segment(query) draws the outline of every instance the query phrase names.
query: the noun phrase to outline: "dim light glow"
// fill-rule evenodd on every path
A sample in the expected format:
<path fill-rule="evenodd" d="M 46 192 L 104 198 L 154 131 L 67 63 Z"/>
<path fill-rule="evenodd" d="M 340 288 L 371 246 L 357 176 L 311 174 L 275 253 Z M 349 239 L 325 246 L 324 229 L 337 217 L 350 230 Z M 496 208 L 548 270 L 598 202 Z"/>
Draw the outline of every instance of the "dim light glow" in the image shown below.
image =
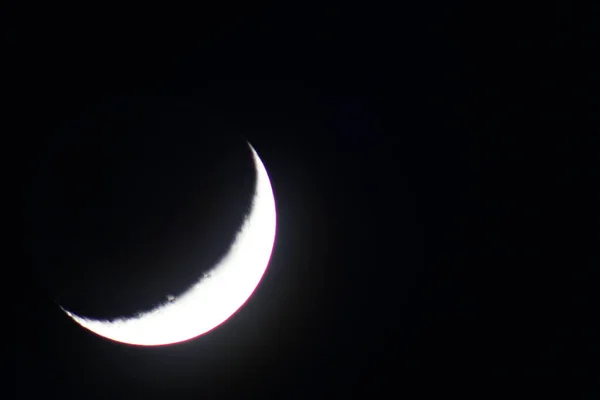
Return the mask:
<path fill-rule="evenodd" d="M 210 331 L 230 318 L 249 298 L 255 290 L 267 269 L 273 248 L 276 230 L 276 213 L 275 202 L 271 185 L 266 169 L 253 147 L 249 144 L 256 169 L 256 186 L 251 208 L 242 225 L 227 255 L 218 262 L 210 276 L 205 276 L 179 297 L 173 298 L 154 309 L 132 318 L 117 319 L 112 321 L 91 319 L 76 315 L 63 308 L 66 314 L 83 327 L 103 337 L 119 342 L 136 345 L 153 346 L 177 343 L 191 339 Z"/>

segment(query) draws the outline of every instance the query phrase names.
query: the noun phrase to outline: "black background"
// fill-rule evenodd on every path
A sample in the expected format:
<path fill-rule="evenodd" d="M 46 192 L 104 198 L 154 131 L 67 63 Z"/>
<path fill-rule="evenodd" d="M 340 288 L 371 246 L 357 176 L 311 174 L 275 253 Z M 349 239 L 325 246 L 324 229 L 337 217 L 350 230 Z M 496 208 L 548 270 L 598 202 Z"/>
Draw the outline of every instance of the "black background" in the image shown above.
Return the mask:
<path fill-rule="evenodd" d="M 25 11 L 10 31 L 18 72 L 13 76 L 26 98 L 19 105 L 18 131 L 24 161 L 25 257 L 17 313 L 15 398 L 314 398 L 423 397 L 438 394 L 487 396 L 501 392 L 581 390 L 590 396 L 588 363 L 593 360 L 590 273 L 598 263 L 588 250 L 598 239 L 594 213 L 594 126 L 586 119 L 592 94 L 591 11 L 553 7 L 530 9 L 427 2 L 389 6 L 324 2 L 282 3 L 200 5 L 195 10 L 146 6 L 128 9 L 86 5 L 45 6 Z M 203 273 L 226 249 L 251 195 L 253 176 L 246 140 L 256 148 L 271 178 L 278 210 L 277 237 L 269 269 L 252 298 L 226 324 L 195 340 L 162 348 L 131 347 L 103 339 L 70 322 L 53 300 L 64 301 L 88 315 L 109 316 L 129 314 L 183 288 L 191 273 Z M 198 271 L 186 268 L 199 245 Z"/>

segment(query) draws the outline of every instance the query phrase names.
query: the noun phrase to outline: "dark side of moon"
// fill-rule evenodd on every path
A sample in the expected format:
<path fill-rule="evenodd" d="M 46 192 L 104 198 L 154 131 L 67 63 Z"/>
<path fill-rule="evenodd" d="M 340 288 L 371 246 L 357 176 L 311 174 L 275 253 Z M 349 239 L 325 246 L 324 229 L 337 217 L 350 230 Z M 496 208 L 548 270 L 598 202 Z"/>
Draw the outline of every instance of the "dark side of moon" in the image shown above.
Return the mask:
<path fill-rule="evenodd" d="M 176 135 L 177 128 L 164 123 L 158 128 L 148 126 L 147 135 L 139 133 L 147 122 L 141 125 L 139 121 L 123 121 L 119 116 L 102 119 L 77 123 L 74 130 L 57 136 L 49 145 L 49 153 L 41 163 L 29 197 L 28 227 L 35 271 L 41 282 L 59 304 L 79 315 L 97 319 L 111 319 L 130 316 L 153 308 L 184 292 L 200 279 L 209 279 L 211 269 L 226 254 L 250 207 L 256 178 L 250 151 L 242 137 L 203 133 L 208 129 L 195 126 L 197 131 Z"/>

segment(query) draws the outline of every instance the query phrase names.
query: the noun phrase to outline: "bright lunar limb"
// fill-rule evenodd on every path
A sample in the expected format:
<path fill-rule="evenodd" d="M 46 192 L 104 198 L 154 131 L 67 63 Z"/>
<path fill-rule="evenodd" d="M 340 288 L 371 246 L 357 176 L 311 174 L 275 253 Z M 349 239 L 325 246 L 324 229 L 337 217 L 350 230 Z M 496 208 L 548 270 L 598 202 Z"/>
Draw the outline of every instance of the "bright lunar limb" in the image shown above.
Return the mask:
<path fill-rule="evenodd" d="M 179 297 L 167 296 L 167 301 L 159 307 L 131 318 L 120 319 L 109 321 L 91 319 L 76 315 L 61 307 L 69 317 L 85 328 L 103 337 L 119 342 L 136 345 L 153 346 L 177 343 L 191 339 L 210 331 L 230 318 L 250 297 L 258 285 L 268 266 L 274 243 L 276 228 L 276 212 L 274 196 L 266 169 L 253 147 L 249 144 L 256 170 L 256 186 L 251 208 L 228 253 L 215 267 L 209 276 L 201 279 Z"/>

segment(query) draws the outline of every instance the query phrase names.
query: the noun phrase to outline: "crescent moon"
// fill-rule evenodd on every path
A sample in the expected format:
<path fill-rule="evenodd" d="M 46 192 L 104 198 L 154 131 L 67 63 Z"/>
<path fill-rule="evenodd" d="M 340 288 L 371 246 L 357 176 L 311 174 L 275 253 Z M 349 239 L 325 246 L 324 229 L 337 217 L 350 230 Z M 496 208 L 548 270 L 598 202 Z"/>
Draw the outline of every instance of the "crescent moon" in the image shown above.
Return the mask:
<path fill-rule="evenodd" d="M 139 314 L 135 317 L 109 321 L 91 319 L 76 315 L 61 307 L 64 312 L 80 325 L 96 334 L 114 341 L 133 345 L 156 346 L 176 343 L 192 339 L 212 330 L 226 321 L 247 301 L 255 290 L 268 267 L 274 243 L 276 231 L 276 210 L 274 197 L 268 174 L 262 162 L 253 147 L 248 143 L 252 154 L 256 171 L 255 190 L 251 207 L 227 254 L 218 263 L 210 274 L 203 277 L 179 297 L 167 296 L 168 301 L 154 309 Z"/>

